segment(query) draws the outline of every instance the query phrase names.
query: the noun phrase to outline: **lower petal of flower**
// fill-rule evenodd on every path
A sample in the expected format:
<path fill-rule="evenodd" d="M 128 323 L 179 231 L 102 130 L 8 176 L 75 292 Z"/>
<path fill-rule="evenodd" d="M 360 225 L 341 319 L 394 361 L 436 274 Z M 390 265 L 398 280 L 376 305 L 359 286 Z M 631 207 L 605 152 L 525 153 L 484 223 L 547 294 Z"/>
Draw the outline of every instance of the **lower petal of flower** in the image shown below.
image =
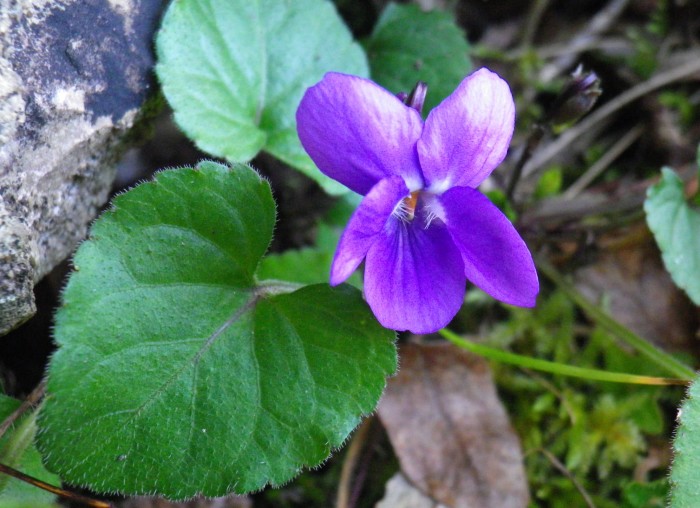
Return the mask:
<path fill-rule="evenodd" d="M 414 333 L 432 333 L 447 325 L 459 310 L 463 302 L 466 284 L 463 263 L 459 252 L 444 225 L 435 223 L 424 229 L 425 217 L 418 217 L 414 221 L 406 222 L 391 218 L 383 234 L 378 237 L 368 251 L 365 268 L 364 289 L 366 299 L 380 323 L 387 328 L 398 330 L 408 330 Z"/>
<path fill-rule="evenodd" d="M 409 194 L 409 190 L 401 177 L 392 176 L 381 180 L 371 188 L 351 218 L 338 244 L 331 269 L 330 284 L 335 285 L 342 283 L 354 272 L 365 257 L 371 246 L 383 231 L 388 220 L 399 203 Z"/>
<path fill-rule="evenodd" d="M 525 243 L 506 216 L 482 194 L 477 190 L 466 187 L 454 187 L 438 197 L 443 209 L 443 219 L 456 245 L 461 252 L 464 263 L 466 277 L 477 286 L 495 298 L 509 304 L 526 307 L 534 307 L 539 289 L 538 277 L 532 257 Z"/>

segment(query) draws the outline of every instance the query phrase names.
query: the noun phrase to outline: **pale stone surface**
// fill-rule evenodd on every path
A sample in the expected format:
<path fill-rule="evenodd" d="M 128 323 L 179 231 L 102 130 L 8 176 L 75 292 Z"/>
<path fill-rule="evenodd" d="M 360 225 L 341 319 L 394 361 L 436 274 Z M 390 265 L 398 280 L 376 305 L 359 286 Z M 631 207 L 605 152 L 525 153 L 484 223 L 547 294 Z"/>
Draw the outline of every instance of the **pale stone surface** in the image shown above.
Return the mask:
<path fill-rule="evenodd" d="M 122 147 L 124 135 L 133 124 L 153 84 L 152 69 L 153 65 L 152 42 L 163 5 L 162 0 L 0 0 L 0 336 L 31 316 L 34 312 L 33 285 L 73 251 L 108 196 L 115 173 L 115 161 Z"/>
<path fill-rule="evenodd" d="M 408 482 L 406 478 L 400 473 L 396 473 L 387 483 L 384 498 L 375 505 L 375 508 L 448 508 L 448 507 L 433 500 Z"/>

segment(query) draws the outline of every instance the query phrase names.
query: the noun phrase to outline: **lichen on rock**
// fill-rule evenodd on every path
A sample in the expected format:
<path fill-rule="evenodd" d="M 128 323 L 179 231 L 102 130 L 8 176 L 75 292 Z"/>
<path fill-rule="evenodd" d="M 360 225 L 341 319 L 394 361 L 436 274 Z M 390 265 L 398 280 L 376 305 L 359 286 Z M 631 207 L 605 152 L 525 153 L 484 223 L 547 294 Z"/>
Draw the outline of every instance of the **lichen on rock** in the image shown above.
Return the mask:
<path fill-rule="evenodd" d="M 71 253 L 86 233 L 88 226 L 107 199 L 115 174 L 115 163 L 124 145 L 125 136 L 134 124 L 140 109 L 153 87 L 152 69 L 153 65 L 152 42 L 163 4 L 160 0 L 103 1 L 91 0 L 0 0 L 0 336 L 28 318 L 35 312 L 33 285 Z"/>

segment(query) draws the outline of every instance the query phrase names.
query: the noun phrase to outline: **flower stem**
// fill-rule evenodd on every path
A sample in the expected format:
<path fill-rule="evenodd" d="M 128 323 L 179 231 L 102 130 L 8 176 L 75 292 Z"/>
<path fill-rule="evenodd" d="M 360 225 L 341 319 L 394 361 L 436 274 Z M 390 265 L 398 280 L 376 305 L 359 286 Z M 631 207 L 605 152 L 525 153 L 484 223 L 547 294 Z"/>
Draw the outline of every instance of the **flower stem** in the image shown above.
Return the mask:
<path fill-rule="evenodd" d="M 539 145 L 543 138 L 546 132 L 545 127 L 539 124 L 535 124 L 532 129 L 527 139 L 526 143 L 514 168 L 505 193 L 506 198 L 512 205 L 514 196 L 515 189 L 522 175 L 522 172 L 525 165 L 530 159 L 534 151 Z"/>
<path fill-rule="evenodd" d="M 588 300 L 569 283 L 564 278 L 548 261 L 538 257 L 536 263 L 539 271 L 547 277 L 575 303 L 579 306 L 590 319 L 603 327 L 640 353 L 678 378 L 689 381 L 693 380 L 696 376 L 694 370 L 672 356 L 658 348 L 617 321 L 600 308 Z"/>
<path fill-rule="evenodd" d="M 500 350 L 470 341 L 447 329 L 443 329 L 438 332 L 448 340 L 459 347 L 483 357 L 493 360 L 535 370 L 596 381 L 601 381 L 621 383 L 664 386 L 673 385 L 686 385 L 690 382 L 685 379 L 665 378 L 637 375 L 578 367 L 534 358 Z"/>

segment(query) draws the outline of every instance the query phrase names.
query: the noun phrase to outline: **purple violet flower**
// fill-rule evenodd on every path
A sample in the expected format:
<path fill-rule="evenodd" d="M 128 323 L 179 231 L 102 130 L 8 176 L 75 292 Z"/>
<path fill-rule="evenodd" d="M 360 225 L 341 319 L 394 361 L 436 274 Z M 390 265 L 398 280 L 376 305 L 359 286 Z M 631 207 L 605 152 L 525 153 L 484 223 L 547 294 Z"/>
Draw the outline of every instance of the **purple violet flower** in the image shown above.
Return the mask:
<path fill-rule="evenodd" d="M 539 285 L 530 251 L 509 220 L 476 187 L 501 163 L 507 152 L 514 128 L 514 102 L 507 83 L 484 67 L 464 79 L 454 92 L 430 112 L 424 124 L 418 111 L 404 104 L 399 98 L 365 78 L 330 72 L 317 84 L 307 90 L 296 113 L 298 133 L 305 150 L 323 173 L 364 197 L 340 239 L 331 268 L 330 285 L 343 283 L 365 259 L 364 290 L 366 299 L 380 323 L 387 328 L 429 334 L 447 325 L 463 304 L 467 279 L 495 298 L 511 305 L 534 307 Z"/>

